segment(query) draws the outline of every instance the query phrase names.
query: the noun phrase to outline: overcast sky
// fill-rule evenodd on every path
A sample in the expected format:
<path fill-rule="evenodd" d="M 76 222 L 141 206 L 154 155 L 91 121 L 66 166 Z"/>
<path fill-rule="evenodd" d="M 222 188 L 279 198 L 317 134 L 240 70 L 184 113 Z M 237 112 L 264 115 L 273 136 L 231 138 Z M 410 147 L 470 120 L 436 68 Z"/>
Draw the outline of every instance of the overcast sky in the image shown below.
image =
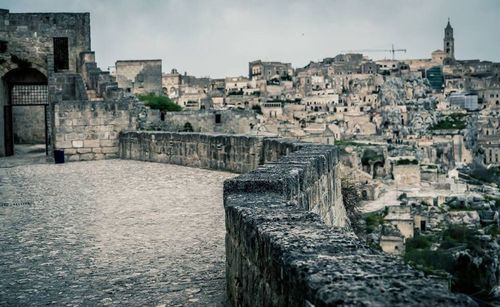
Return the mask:
<path fill-rule="evenodd" d="M 500 0 L 366 0 L 352 1 L 340 0 L 268 1 L 208 0 L 204 1 L 176 0 L 145 0 L 139 1 L 106 0 L 0 0 L 0 7 L 15 12 L 91 12 L 92 48 L 96 53 L 98 65 L 105 70 L 117 60 L 162 58 L 163 71 L 169 71 L 173 68 L 199 76 L 218 77 L 248 75 L 248 62 L 256 59 L 291 62 L 294 67 L 301 67 L 310 62 L 333 56 L 344 50 L 367 49 L 389 49 L 392 43 L 397 48 L 406 48 L 408 52 L 398 57 L 415 58 L 430 57 L 431 51 L 443 48 L 443 30 L 449 16 L 455 33 L 455 54 L 458 59 L 478 58 L 485 60 L 500 61 Z M 369 53 L 372 58 L 390 58 L 390 53 Z"/>

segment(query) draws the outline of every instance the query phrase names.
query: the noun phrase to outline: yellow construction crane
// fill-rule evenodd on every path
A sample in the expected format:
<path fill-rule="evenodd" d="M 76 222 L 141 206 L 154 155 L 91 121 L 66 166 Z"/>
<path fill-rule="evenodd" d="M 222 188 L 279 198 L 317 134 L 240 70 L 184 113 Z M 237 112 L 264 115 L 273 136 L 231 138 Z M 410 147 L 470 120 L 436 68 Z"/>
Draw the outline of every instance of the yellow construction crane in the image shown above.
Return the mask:
<path fill-rule="evenodd" d="M 402 52 L 406 53 L 407 50 L 405 49 L 395 49 L 394 44 L 393 46 L 392 44 L 391 49 L 369 49 L 351 50 L 344 50 L 340 52 L 345 53 L 352 53 L 356 52 L 356 53 L 375 52 L 390 52 L 392 55 L 392 60 L 395 60 L 395 53 L 398 52 Z"/>

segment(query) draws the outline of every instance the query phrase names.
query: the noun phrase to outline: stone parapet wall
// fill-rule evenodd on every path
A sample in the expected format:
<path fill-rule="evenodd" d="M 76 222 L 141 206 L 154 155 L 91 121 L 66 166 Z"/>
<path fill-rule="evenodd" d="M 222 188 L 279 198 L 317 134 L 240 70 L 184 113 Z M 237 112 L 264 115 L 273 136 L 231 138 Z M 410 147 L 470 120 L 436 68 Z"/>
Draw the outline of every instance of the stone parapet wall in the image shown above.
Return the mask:
<path fill-rule="evenodd" d="M 106 101 L 94 103 L 86 101 L 63 101 L 54 105 L 54 133 L 55 137 L 54 148 L 60 150 L 64 150 L 65 156 L 65 160 L 70 161 L 95 160 L 114 158 L 118 157 L 119 134 L 121 131 L 135 127 L 137 123 L 137 117 L 132 115 L 134 106 L 133 101 L 124 99 L 119 101 Z"/>
<path fill-rule="evenodd" d="M 414 306 L 458 306 L 475 305 L 467 296 L 450 293 L 443 283 L 424 277 L 423 273 L 411 268 L 400 260 L 368 247 L 353 232 L 339 226 L 345 226 L 348 222 L 341 198 L 339 165 L 336 148 L 332 146 L 307 144 L 273 138 L 212 134 L 131 131 L 122 133 L 120 139 L 120 158 L 159 162 L 245 173 L 224 183 L 224 204 L 226 219 L 226 279 L 228 301 L 233 306 L 331 306 L 335 305 Z"/>
<path fill-rule="evenodd" d="M 343 228 L 326 225 L 343 225 L 345 211 L 342 204 L 336 160 L 336 155 L 330 146 L 304 146 L 273 163 L 266 164 L 251 172 L 225 182 L 224 191 L 224 203 L 226 214 L 226 278 L 228 299 L 233 306 L 326 306 L 349 305 L 374 306 L 475 306 L 474 302 L 464 295 L 450 293 L 444 283 L 424 277 L 423 273 L 411 268 L 400 260 L 368 247 L 354 233 Z M 328 207 L 321 204 L 333 201 Z"/>
<path fill-rule="evenodd" d="M 256 112 L 244 110 L 239 110 L 206 110 L 194 111 L 172 112 L 167 112 L 164 116 L 165 121 L 160 121 L 155 124 L 161 129 L 155 129 L 157 130 L 177 132 L 185 130 L 185 126 L 188 122 L 192 127 L 194 132 L 210 133 L 212 132 L 230 134 L 248 134 L 255 130 L 259 122 Z"/>
<path fill-rule="evenodd" d="M 120 138 L 120 158 L 146 161 L 167 163 L 195 167 L 240 173 L 244 173 L 255 169 L 259 165 L 262 153 L 262 148 L 263 138 L 238 135 L 206 134 L 192 133 L 160 132 L 145 132 L 123 132 Z"/>

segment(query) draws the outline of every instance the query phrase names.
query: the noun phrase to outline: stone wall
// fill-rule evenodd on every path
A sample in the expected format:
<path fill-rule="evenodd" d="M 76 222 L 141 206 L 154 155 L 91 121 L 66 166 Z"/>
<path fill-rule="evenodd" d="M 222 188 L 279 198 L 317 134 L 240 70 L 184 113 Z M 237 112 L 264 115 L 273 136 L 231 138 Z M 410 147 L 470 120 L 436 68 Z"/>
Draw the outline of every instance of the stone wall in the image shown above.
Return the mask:
<path fill-rule="evenodd" d="M 124 130 L 135 128 L 137 124 L 137 117 L 133 115 L 134 110 L 133 100 L 125 99 L 114 101 L 91 102 L 87 101 L 63 101 L 54 105 L 54 131 L 55 139 L 54 148 L 64 150 L 66 161 L 91 160 L 113 158 L 118 158 L 119 133 Z"/>
<path fill-rule="evenodd" d="M 398 185 L 403 186 L 419 186 L 421 181 L 420 165 L 394 165 L 392 173 L 393 173 L 394 180 Z"/>
<path fill-rule="evenodd" d="M 39 69 L 42 73 L 47 74 L 47 57 L 52 57 L 53 51 L 53 37 L 64 37 L 68 38 L 68 54 L 69 70 L 75 72 L 78 68 L 79 56 L 80 52 L 90 50 L 90 13 L 11 13 L 7 10 L 0 10 L 0 39 L 7 42 L 7 51 L 0 56 L 9 56 L 5 65 L 11 65 L 7 70 L 13 69 L 23 61 L 27 61 L 26 65 Z"/>
<path fill-rule="evenodd" d="M 306 210 L 317 213 L 327 225 L 346 226 L 346 216 L 340 196 L 340 182 L 338 178 L 337 156 L 334 147 L 313 145 L 280 139 L 237 135 L 160 132 L 139 132 L 131 131 L 122 133 L 120 140 L 120 158 L 173 164 L 241 173 L 246 173 L 258 169 L 259 165 L 266 163 L 279 164 L 284 172 L 294 172 L 299 171 L 296 166 L 308 160 L 311 153 L 323 152 L 326 168 L 319 170 L 300 173 L 300 179 L 296 182 L 297 186 L 289 192 L 289 200 L 300 204 Z M 302 154 L 297 153 L 294 160 L 285 156 L 300 149 Z M 241 175 L 241 180 L 245 181 L 245 175 Z"/>
<path fill-rule="evenodd" d="M 45 106 L 16 106 L 12 108 L 13 116 L 14 144 L 45 144 Z"/>
<path fill-rule="evenodd" d="M 307 196 L 320 195 L 330 192 L 334 196 L 340 196 L 340 191 L 333 192 L 327 181 L 335 177 L 335 161 L 332 148 L 312 145 L 293 152 L 276 162 L 264 165 L 256 170 L 225 182 L 224 191 L 224 203 L 226 214 L 226 278 L 228 299 L 233 306 L 327 306 L 346 305 L 375 306 L 448 306 L 475 305 L 473 301 L 464 295 L 450 293 L 443 283 L 424 277 L 423 273 L 411 268 L 400 260 L 368 247 L 352 232 L 341 228 L 328 226 L 320 215 L 314 214 Z M 332 207 L 340 206 L 338 199 Z"/>
<path fill-rule="evenodd" d="M 167 112 L 165 115 L 164 121 L 159 121 L 156 123 L 157 127 L 163 131 L 171 131 L 175 132 L 184 130 L 186 123 L 190 123 L 194 132 L 213 132 L 241 134 L 248 134 L 256 130 L 259 122 L 256 112 L 243 110 L 220 110 L 216 111 L 212 110 L 203 110 L 199 111 Z"/>
<path fill-rule="evenodd" d="M 116 80 L 118 83 L 118 87 L 134 94 L 141 94 L 154 93 L 158 95 L 163 94 L 162 83 L 162 71 L 161 60 L 128 60 L 124 61 L 116 61 Z"/>
<path fill-rule="evenodd" d="M 353 232 L 339 227 L 347 223 L 340 192 L 337 153 L 333 146 L 298 143 L 281 139 L 232 135 L 160 132 L 124 132 L 120 138 L 120 158 L 159 162 L 246 173 L 224 183 L 224 205 L 226 213 L 226 278 L 228 299 L 233 306 L 320 306 L 343 305 L 389 305 L 393 306 L 426 305 L 446 306 L 475 305 L 468 297 L 450 293 L 444 285 L 405 265 L 402 261 L 370 248 L 360 241 Z"/>
<path fill-rule="evenodd" d="M 263 138 L 242 136 L 242 135 L 205 134 L 191 133 L 154 132 L 123 132 L 120 138 L 120 158 L 182 165 L 186 166 L 227 171 L 241 173 L 247 172 L 256 169 L 261 160 L 263 145 Z"/>

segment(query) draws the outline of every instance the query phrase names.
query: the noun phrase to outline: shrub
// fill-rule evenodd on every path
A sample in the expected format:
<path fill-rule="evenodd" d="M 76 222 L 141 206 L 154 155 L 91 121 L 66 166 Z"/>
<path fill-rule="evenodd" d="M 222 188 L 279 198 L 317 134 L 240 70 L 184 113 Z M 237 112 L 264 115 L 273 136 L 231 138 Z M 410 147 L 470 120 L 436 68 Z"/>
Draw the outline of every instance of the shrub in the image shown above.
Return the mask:
<path fill-rule="evenodd" d="M 151 108 L 152 109 L 158 109 L 162 111 L 167 111 L 171 112 L 180 111 L 182 110 L 182 108 L 166 96 L 159 96 L 152 93 L 148 94 L 138 96 L 139 100 L 143 101 L 145 105 Z"/>
<path fill-rule="evenodd" d="M 367 233 L 371 233 L 377 229 L 379 225 L 382 225 L 384 221 L 383 215 L 381 213 L 375 212 L 374 213 L 370 213 L 365 216 L 366 227 L 366 231 Z"/>
<path fill-rule="evenodd" d="M 396 165 L 418 165 L 418 161 L 414 159 L 401 159 L 396 161 Z"/>
<path fill-rule="evenodd" d="M 430 248 L 432 242 L 430 241 L 428 237 L 420 235 L 419 235 L 412 238 L 407 239 L 406 242 L 406 250 L 411 251 L 409 250 L 420 249 L 426 249 Z"/>
<path fill-rule="evenodd" d="M 466 127 L 466 121 L 464 120 L 465 114 L 461 114 L 457 113 L 458 114 L 452 114 L 439 121 L 438 123 L 431 128 L 432 130 L 449 129 L 465 129 Z"/>
<path fill-rule="evenodd" d="M 450 225 L 447 229 L 443 231 L 442 236 L 442 243 L 440 248 L 444 249 L 453 247 L 461 245 L 466 245 L 467 248 L 474 250 L 481 250 L 480 245 L 477 239 L 478 232 L 474 229 L 470 229 L 464 225 Z"/>
<path fill-rule="evenodd" d="M 439 270 L 443 270 L 447 272 L 452 272 L 454 267 L 454 261 L 453 256 L 449 253 L 445 251 L 440 250 L 432 251 L 428 249 L 414 249 L 414 250 L 405 251 L 404 260 L 415 265 L 419 265 L 423 266 L 425 271 Z"/>

